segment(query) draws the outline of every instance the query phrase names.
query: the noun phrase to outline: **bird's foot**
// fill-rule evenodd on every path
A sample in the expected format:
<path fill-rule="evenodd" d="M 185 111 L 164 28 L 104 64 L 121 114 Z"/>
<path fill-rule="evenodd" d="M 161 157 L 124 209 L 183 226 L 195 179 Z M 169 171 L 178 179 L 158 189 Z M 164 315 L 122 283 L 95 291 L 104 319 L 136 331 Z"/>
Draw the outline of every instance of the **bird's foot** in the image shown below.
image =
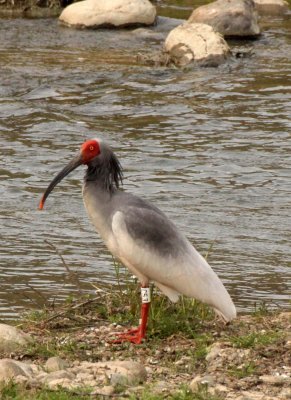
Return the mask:
<path fill-rule="evenodd" d="M 115 344 L 119 344 L 123 343 L 128 342 L 136 344 L 141 344 L 143 340 L 144 336 L 142 335 L 140 327 L 136 328 L 130 329 L 128 331 L 121 333 L 115 333 L 116 339 L 110 340 L 109 344 L 110 343 Z"/>

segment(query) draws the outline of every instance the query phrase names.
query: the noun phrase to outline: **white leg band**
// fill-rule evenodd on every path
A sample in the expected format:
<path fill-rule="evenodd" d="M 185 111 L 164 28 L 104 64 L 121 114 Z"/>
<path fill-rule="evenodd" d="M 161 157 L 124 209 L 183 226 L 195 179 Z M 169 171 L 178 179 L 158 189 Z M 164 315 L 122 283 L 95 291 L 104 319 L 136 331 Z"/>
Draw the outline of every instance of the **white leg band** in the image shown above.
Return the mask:
<path fill-rule="evenodd" d="M 151 302 L 151 298 L 150 289 L 149 287 L 141 287 L 141 299 L 142 303 L 149 303 Z"/>

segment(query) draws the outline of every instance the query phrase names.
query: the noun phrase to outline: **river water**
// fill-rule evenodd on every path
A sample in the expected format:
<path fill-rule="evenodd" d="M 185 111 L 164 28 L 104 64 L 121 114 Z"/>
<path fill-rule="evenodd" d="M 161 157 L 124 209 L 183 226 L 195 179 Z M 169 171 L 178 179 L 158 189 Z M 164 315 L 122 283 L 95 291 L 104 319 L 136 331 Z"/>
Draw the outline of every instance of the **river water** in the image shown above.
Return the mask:
<path fill-rule="evenodd" d="M 59 301 L 77 292 L 53 246 L 59 250 L 71 270 L 77 272 L 82 292 L 91 292 L 102 282 L 115 282 L 112 258 L 88 221 L 82 204 L 81 191 L 82 168 L 74 172 L 58 186 L 49 198 L 43 213 L 36 209 L 42 193 L 52 178 L 71 158 L 85 139 L 99 137 L 109 142 L 120 158 L 125 174 L 124 188 L 151 201 L 166 212 L 203 255 L 211 248 L 208 260 L 228 288 L 240 312 L 250 311 L 261 302 L 284 308 L 290 306 L 291 150 L 291 23 L 288 17 L 262 20 L 263 34 L 257 41 L 241 44 L 253 48 L 251 57 L 235 59 L 218 68 L 191 68 L 184 70 L 142 65 L 135 61 L 136 53 L 149 54 L 161 46 L 162 40 L 129 31 L 82 31 L 63 28 L 53 19 L 39 20 L 3 19 L 0 26 L 1 48 L 0 58 L 1 194 L 0 320 L 13 319 L 25 309 L 40 308 L 48 299 Z M 177 8 L 170 3 L 160 13 L 181 18 L 191 14 L 185 0 L 185 7 Z"/>

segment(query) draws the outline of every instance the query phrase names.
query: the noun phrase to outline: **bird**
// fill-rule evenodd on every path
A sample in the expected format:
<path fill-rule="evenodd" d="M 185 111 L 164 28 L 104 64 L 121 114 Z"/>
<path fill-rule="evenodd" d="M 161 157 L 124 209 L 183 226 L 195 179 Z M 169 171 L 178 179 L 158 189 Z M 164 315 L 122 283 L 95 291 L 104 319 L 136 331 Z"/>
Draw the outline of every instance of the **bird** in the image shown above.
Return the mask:
<path fill-rule="evenodd" d="M 121 187 L 123 182 L 123 171 L 120 161 L 110 146 L 103 139 L 96 138 L 84 141 L 77 153 L 67 165 L 58 173 L 48 186 L 39 202 L 39 209 L 43 210 L 46 199 L 57 184 L 66 176 L 81 165 L 86 166 L 82 192 L 84 204 L 89 218 L 112 255 L 128 268 L 131 273 L 138 278 L 141 288 L 141 316 L 139 326 L 124 333 L 120 333 L 116 343 L 129 342 L 140 345 L 146 338 L 146 330 L 151 300 L 150 283 L 154 284 L 173 302 L 177 302 L 181 295 L 196 299 L 211 306 L 218 315 L 228 322 L 236 317 L 236 308 L 230 296 L 222 282 L 208 263 L 170 219 L 157 207 L 148 201 L 126 191 Z"/>

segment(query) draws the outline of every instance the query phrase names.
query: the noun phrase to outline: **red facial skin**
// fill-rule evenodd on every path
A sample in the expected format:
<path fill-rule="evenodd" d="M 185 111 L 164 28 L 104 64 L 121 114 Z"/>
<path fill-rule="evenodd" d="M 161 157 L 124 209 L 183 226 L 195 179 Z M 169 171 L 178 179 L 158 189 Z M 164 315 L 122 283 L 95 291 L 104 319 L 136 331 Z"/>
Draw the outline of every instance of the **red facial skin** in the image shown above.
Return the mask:
<path fill-rule="evenodd" d="M 85 142 L 81 147 L 81 153 L 84 165 L 85 164 L 89 162 L 89 161 L 95 157 L 100 154 L 100 147 L 98 141 L 93 139 Z"/>

